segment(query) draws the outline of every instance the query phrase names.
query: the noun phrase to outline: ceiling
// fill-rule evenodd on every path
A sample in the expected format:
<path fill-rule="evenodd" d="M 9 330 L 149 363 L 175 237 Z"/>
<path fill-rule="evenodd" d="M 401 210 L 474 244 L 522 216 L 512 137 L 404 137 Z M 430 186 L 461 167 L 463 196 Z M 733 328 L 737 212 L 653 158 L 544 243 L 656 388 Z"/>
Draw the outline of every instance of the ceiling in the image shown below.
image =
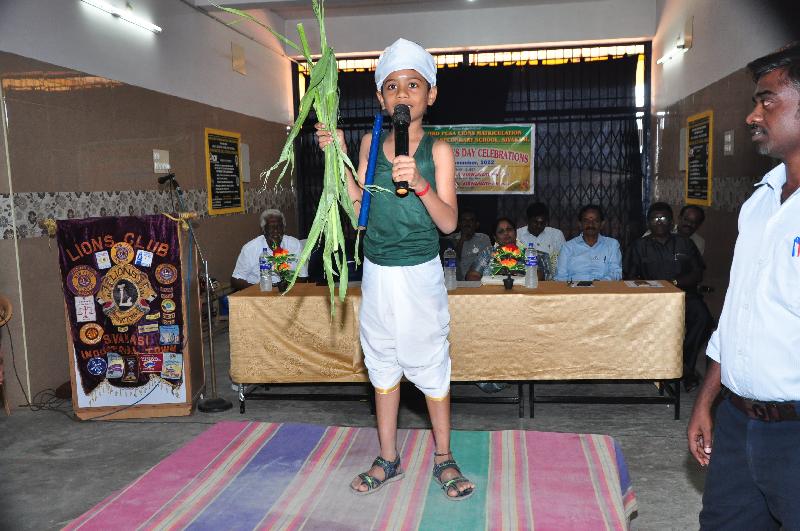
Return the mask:
<path fill-rule="evenodd" d="M 591 2 L 597 0 L 324 0 L 325 15 L 329 17 L 430 11 L 491 8 L 553 4 L 568 2 Z M 259 9 L 268 9 L 285 20 L 313 17 L 310 0 L 214 0 L 216 4 L 244 10 Z M 207 0 L 193 0 L 196 6 L 211 11 L 218 10 Z"/>

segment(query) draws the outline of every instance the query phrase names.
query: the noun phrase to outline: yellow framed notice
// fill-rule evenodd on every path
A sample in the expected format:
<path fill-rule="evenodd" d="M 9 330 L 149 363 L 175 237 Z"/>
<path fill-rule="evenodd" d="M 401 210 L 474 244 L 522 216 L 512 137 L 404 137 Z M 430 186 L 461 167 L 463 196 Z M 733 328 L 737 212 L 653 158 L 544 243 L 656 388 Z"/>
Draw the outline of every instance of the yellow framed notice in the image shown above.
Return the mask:
<path fill-rule="evenodd" d="M 237 133 L 209 128 L 204 128 L 208 200 L 208 210 L 211 215 L 238 213 L 244 212 L 243 189 L 240 164 L 241 160 L 240 148 L 241 134 Z"/>
<path fill-rule="evenodd" d="M 713 164 L 713 111 L 710 110 L 687 117 L 687 131 L 685 191 L 685 200 L 686 204 L 710 206 L 712 202 Z"/>

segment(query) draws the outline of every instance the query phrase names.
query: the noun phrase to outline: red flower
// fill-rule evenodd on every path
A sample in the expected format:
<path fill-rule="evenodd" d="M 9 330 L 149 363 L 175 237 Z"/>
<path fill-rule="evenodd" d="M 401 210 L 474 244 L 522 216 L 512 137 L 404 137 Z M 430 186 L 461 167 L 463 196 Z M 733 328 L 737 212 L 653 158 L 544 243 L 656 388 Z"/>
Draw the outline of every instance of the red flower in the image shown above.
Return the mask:
<path fill-rule="evenodd" d="M 275 257 L 279 257 L 284 256 L 289 254 L 287 250 L 279 247 L 278 247 L 273 250 L 273 256 Z"/>
<path fill-rule="evenodd" d="M 509 268 L 513 267 L 517 264 L 517 260 L 512 258 L 507 258 L 499 261 L 500 264 L 505 267 L 509 267 Z"/>

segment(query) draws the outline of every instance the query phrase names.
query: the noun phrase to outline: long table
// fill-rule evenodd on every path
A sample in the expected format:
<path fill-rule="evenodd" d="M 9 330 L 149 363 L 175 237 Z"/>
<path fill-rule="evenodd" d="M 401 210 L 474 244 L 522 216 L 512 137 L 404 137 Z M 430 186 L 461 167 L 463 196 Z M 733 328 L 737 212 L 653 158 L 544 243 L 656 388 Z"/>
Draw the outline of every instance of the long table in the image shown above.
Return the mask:
<path fill-rule="evenodd" d="M 632 288 L 621 282 L 595 282 L 592 287 L 571 287 L 562 282 L 540 282 L 537 290 L 516 286 L 510 291 L 501 286 L 461 287 L 449 293 L 452 381 L 534 381 L 639 380 L 671 382 L 669 396 L 643 401 L 675 402 L 677 419 L 679 403 L 678 380 L 682 374 L 682 344 L 684 332 L 684 293 L 670 284 L 657 288 Z M 315 383 L 368 382 L 359 340 L 358 316 L 361 294 L 359 287 L 349 288 L 345 302 L 337 301 L 333 316 L 328 288 L 301 283 L 285 294 L 261 293 L 257 285 L 229 296 L 231 379 L 244 384 Z"/>

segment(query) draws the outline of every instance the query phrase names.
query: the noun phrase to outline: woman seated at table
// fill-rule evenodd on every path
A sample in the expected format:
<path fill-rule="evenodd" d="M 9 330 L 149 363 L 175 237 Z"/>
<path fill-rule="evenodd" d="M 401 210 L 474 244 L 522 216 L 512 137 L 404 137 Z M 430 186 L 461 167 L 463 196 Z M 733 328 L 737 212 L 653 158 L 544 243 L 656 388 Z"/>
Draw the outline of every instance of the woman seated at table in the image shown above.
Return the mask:
<path fill-rule="evenodd" d="M 492 262 L 495 254 L 499 248 L 508 245 L 513 245 L 524 251 L 522 245 L 517 241 L 515 224 L 508 217 L 501 217 L 496 220 L 492 236 L 495 243 L 492 247 L 487 247 L 477 256 L 470 269 L 465 276 L 465 280 L 469 281 L 480 280 L 483 276 L 492 276 Z M 551 279 L 551 274 L 549 270 L 549 266 L 550 262 L 548 253 L 537 250 L 538 260 L 538 276 L 539 280 Z M 524 267 L 521 272 L 524 276 Z"/>
<path fill-rule="evenodd" d="M 581 208 L 578 217 L 582 230 L 580 235 L 570 240 L 563 245 L 559 256 L 555 280 L 564 281 L 620 280 L 622 276 L 621 255 L 618 240 L 599 234 L 604 223 L 604 216 L 600 206 L 590 204 Z"/>

